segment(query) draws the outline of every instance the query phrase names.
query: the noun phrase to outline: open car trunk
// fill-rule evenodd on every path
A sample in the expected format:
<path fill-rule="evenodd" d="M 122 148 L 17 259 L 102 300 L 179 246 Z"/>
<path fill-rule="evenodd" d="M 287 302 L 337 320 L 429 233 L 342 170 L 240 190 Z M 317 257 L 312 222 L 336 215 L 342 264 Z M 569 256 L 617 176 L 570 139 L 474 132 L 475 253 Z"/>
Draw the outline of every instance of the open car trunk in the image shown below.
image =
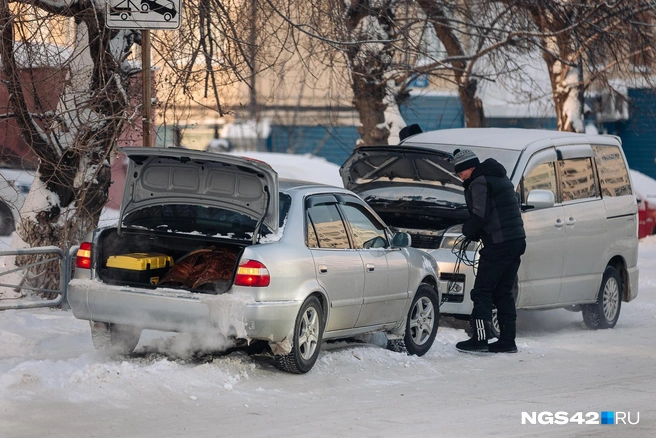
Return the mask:
<path fill-rule="evenodd" d="M 239 259 L 245 247 L 257 243 L 260 236 L 277 232 L 279 224 L 279 197 L 277 173 L 266 163 L 248 158 L 176 148 L 147 148 L 131 147 L 121 149 L 129 159 L 126 181 L 117 229 L 103 229 L 95 239 L 93 262 L 97 275 L 104 283 L 154 289 L 159 287 L 176 288 L 218 294 L 229 290 L 234 281 Z"/>
<path fill-rule="evenodd" d="M 102 231 L 97 240 L 95 251 L 96 257 L 96 272 L 99 279 L 108 284 L 129 286 L 154 289 L 159 287 L 178 288 L 212 294 L 224 293 L 232 286 L 241 254 L 249 242 L 231 242 L 219 239 L 211 239 L 206 236 L 178 235 L 167 233 L 154 233 L 148 230 L 123 229 L 120 234 L 114 229 L 107 229 Z"/>

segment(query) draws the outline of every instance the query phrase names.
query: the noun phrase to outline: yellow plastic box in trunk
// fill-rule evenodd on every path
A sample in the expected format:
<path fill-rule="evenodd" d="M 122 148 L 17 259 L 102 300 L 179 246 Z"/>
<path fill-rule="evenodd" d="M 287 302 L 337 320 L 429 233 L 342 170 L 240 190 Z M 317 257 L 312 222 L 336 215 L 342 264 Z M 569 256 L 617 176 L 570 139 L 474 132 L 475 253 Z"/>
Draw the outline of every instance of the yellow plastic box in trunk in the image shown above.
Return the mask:
<path fill-rule="evenodd" d="M 131 253 L 120 255 L 111 256 L 107 259 L 105 276 L 112 280 L 127 284 L 144 284 L 157 285 L 163 276 L 174 263 L 173 258 L 167 255 L 158 253 Z"/>

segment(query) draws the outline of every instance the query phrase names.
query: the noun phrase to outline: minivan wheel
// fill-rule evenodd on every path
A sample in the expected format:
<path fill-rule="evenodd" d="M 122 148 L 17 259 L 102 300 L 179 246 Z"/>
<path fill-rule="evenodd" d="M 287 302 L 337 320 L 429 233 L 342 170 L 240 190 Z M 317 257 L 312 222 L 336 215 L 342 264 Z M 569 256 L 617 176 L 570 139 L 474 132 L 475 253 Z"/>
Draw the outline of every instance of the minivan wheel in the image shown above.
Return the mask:
<path fill-rule="evenodd" d="M 118 354 L 128 354 L 134 351 L 139 341 L 141 334 L 141 329 L 127 325 L 90 321 L 92 342 L 94 346 L 97 350 L 105 351 Z"/>
<path fill-rule="evenodd" d="M 583 305 L 582 308 L 583 319 L 587 327 L 591 329 L 603 329 L 612 328 L 616 325 L 620 312 L 622 299 L 621 294 L 622 288 L 622 284 L 620 276 L 617 270 L 609 265 L 604 272 L 596 303 Z"/>
<path fill-rule="evenodd" d="M 292 373 L 301 374 L 308 372 L 314 365 L 319 355 L 322 339 L 324 327 L 324 317 L 321 304 L 316 296 L 311 296 L 302 305 L 295 322 L 295 326 L 293 334 L 293 344 L 290 353 L 283 355 L 274 356 L 276 365 L 279 369 Z"/>
<path fill-rule="evenodd" d="M 432 346 L 438 329 L 439 321 L 439 308 L 438 295 L 434 288 L 427 284 L 421 284 L 418 289 L 410 306 L 407 317 L 405 334 L 404 339 L 405 347 L 408 354 L 413 355 L 421 356 L 427 353 Z"/>

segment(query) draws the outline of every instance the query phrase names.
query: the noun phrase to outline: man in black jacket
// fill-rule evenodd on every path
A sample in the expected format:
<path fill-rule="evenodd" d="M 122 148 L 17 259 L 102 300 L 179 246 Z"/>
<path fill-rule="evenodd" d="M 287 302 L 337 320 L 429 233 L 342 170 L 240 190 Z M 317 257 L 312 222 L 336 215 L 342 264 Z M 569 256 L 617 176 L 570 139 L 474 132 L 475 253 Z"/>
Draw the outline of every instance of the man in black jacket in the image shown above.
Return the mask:
<path fill-rule="evenodd" d="M 526 249 L 525 234 L 518 200 L 512 183 L 506 175 L 506 170 L 499 162 L 490 158 L 481 163 L 478 158 L 471 150 L 459 149 L 454 151 L 455 170 L 465 187 L 465 197 L 470 217 L 463 225 L 462 231 L 466 238 L 474 241 L 482 240 L 483 246 L 481 250 L 474 286 L 471 292 L 473 307 L 471 317 L 473 334 L 469 340 L 460 342 L 455 346 L 458 350 L 468 352 L 518 352 L 515 342 L 516 326 L 516 315 L 515 300 L 512 289 L 520 264 L 520 257 Z M 496 308 L 500 329 L 499 341 L 488 345 L 488 337 L 492 316 L 493 304 Z"/>

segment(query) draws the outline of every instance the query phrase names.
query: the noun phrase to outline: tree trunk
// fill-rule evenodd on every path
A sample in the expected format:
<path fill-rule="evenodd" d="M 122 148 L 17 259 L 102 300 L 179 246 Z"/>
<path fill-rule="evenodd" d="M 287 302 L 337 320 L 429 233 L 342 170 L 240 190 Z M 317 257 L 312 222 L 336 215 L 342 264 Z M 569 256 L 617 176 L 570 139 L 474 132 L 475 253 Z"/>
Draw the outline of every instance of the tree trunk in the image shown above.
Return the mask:
<path fill-rule="evenodd" d="M 556 115 L 557 129 L 560 131 L 567 131 L 580 133 L 585 132 L 584 119 L 584 91 L 581 60 L 579 60 L 576 66 L 565 65 L 549 53 L 544 52 L 543 57 L 547 63 Z"/>
<path fill-rule="evenodd" d="M 79 1 L 67 6 L 65 1 L 44 3 L 28 1 L 56 14 L 74 16 L 77 25 L 75 49 L 68 66 L 70 75 L 54 117 L 46 127 L 41 129 L 27 109 L 26 98 L 22 92 L 14 50 L 16 46 L 11 23 L 13 19 L 5 1 L 0 8 L 0 24 L 4 25 L 2 35 L 2 67 L 6 77 L 12 107 L 22 134 L 28 141 L 39 160 L 37 175 L 21 212 L 21 221 L 16 231 L 29 247 L 54 245 L 65 249 L 80 242 L 88 232 L 96 227 L 102 209 L 107 200 L 111 179 L 110 154 L 124 122 L 127 103 L 127 75 L 123 73 L 121 67 L 126 50 L 133 42 L 132 31 L 111 31 L 105 28 L 104 8 L 97 9 L 91 1 Z M 34 287 L 58 289 L 57 263 L 50 263 L 43 266 L 31 267 L 24 280 Z M 17 257 L 17 265 L 22 266 L 37 261 L 43 257 Z"/>
<path fill-rule="evenodd" d="M 392 44 L 394 27 L 393 0 L 378 9 L 372 8 L 367 0 L 354 0 L 345 11 L 347 35 L 345 40 L 354 41 L 362 41 L 377 40 L 386 42 L 374 44 L 364 42 L 360 44 L 353 44 L 345 51 L 350 75 L 353 94 L 353 103 L 359 115 L 360 123 L 358 130 L 360 137 L 357 145 L 373 145 L 388 144 L 390 130 L 385 118 L 386 102 L 388 92 L 386 75 L 394 58 Z M 364 20 L 369 20 L 368 24 L 363 26 Z"/>
<path fill-rule="evenodd" d="M 469 128 L 485 127 L 485 119 L 482 100 L 476 96 L 477 86 L 477 82 L 474 78 L 473 79 L 465 80 L 459 85 L 458 91 L 464 114 L 465 120 L 465 126 Z"/>
<path fill-rule="evenodd" d="M 387 106 L 384 102 L 385 94 L 385 84 L 375 83 L 368 80 L 366 72 L 360 73 L 355 69 L 352 88 L 354 94 L 353 103 L 359 115 L 360 123 L 358 130 L 360 136 L 359 145 L 374 145 L 387 144 L 390 131 L 385 120 L 385 110 Z"/>
<path fill-rule="evenodd" d="M 476 96 L 477 88 L 477 81 L 470 78 L 471 64 L 476 61 L 465 61 L 467 54 L 453 28 L 453 24 L 447 16 L 443 7 L 440 3 L 432 0 L 418 0 L 419 5 L 426 15 L 436 34 L 449 56 L 454 59 L 451 63 L 451 69 L 455 82 L 458 87 L 458 93 L 464 113 L 466 127 L 481 127 L 485 126 L 483 106 L 481 99 Z"/>

